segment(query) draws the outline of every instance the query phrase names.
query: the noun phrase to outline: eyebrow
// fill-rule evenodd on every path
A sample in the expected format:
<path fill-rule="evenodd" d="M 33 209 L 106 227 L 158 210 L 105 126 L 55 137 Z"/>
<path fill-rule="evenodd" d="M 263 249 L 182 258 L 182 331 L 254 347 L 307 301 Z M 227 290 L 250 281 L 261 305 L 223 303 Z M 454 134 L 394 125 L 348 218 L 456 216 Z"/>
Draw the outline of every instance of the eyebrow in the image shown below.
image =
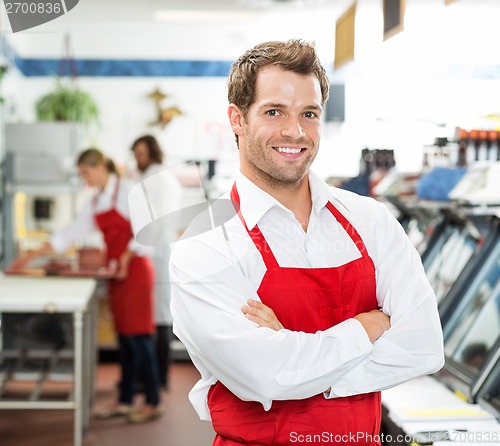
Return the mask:
<path fill-rule="evenodd" d="M 306 109 L 308 111 L 321 111 L 324 109 L 319 105 L 317 106 L 307 106 Z"/>
<path fill-rule="evenodd" d="M 270 103 L 265 103 L 260 106 L 259 108 L 284 108 L 287 106 L 284 104 L 280 103 L 268 102 Z"/>
<path fill-rule="evenodd" d="M 273 108 L 282 109 L 287 107 L 288 106 L 282 103 L 278 103 L 270 102 L 271 103 L 266 103 L 262 104 L 259 108 Z M 322 111 L 322 107 L 319 105 L 309 105 L 305 107 L 306 112 L 307 111 Z"/>

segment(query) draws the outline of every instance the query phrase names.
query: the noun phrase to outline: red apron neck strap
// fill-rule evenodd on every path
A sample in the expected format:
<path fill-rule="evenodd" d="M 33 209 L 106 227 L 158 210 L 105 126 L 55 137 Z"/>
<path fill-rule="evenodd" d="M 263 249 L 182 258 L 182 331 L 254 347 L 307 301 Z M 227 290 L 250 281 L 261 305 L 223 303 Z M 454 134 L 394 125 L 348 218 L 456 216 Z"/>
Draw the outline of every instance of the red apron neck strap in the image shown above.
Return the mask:
<path fill-rule="evenodd" d="M 249 230 L 241 213 L 240 204 L 240 200 L 236 185 L 234 182 L 230 195 L 231 199 L 239 217 L 248 233 L 262 256 L 267 268 L 280 267 L 266 240 L 257 225 L 251 230 Z M 367 257 L 368 253 L 365 244 L 357 231 L 352 225 L 335 207 L 329 200 L 326 206 L 351 238 L 363 257 Z"/>
<path fill-rule="evenodd" d="M 236 183 L 234 183 L 231 190 L 230 196 L 231 200 L 244 227 L 248 233 L 262 257 L 267 269 L 279 267 L 279 265 L 266 240 L 262 233 L 257 225 L 251 230 L 249 230 L 243 217 L 241 212 L 240 205 L 240 200 L 236 185 Z"/>
<path fill-rule="evenodd" d="M 351 238 L 364 258 L 368 256 L 367 250 L 365 245 L 359 234 L 349 221 L 340 213 L 330 201 L 328 201 L 326 206 L 334 216 Z"/>

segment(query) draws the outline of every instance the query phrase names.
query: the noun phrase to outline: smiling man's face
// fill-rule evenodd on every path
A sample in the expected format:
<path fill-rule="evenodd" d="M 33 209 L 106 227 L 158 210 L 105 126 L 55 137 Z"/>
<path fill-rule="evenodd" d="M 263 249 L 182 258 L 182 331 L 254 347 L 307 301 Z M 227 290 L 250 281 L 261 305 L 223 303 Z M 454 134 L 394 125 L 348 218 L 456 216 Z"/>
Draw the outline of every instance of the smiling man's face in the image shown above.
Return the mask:
<path fill-rule="evenodd" d="M 247 116 L 243 117 L 239 109 L 235 105 L 230 105 L 229 116 L 239 140 L 240 160 L 242 173 L 258 185 L 265 185 L 295 186 L 302 182 L 317 153 L 320 137 L 321 125 L 320 121 L 322 108 L 321 103 L 322 97 L 318 79 L 313 75 L 302 75 L 274 66 L 267 66 L 260 71 L 257 78 L 255 100 L 249 108 Z M 238 114 L 236 121 L 233 122 L 234 114 Z M 235 128 L 234 122 L 239 122 Z"/>

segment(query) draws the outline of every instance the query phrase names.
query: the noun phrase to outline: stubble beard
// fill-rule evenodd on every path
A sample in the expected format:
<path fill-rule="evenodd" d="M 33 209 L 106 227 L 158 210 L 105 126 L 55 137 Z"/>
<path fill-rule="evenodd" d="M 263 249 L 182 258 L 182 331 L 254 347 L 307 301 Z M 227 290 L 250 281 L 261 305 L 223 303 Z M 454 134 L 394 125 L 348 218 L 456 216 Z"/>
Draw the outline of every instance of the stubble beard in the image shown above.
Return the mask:
<path fill-rule="evenodd" d="M 300 166 L 294 166 L 291 162 L 289 166 L 277 166 L 272 157 L 274 149 L 270 145 L 266 145 L 263 150 L 256 140 L 251 139 L 248 142 L 247 152 L 250 152 L 250 157 L 246 156 L 246 161 L 256 179 L 262 182 L 267 186 L 273 188 L 279 188 L 294 189 L 298 188 L 308 173 L 309 169 L 317 154 L 317 150 L 313 152 L 312 148 L 308 148 L 308 153 L 304 154 Z M 280 146 L 279 142 L 276 146 Z"/>

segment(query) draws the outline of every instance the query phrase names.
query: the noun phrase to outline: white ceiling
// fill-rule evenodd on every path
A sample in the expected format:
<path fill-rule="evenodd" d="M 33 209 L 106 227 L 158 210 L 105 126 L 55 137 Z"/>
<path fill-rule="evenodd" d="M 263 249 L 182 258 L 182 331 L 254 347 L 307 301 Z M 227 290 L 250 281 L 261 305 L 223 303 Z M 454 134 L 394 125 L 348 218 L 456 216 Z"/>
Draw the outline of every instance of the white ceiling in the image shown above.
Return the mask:
<path fill-rule="evenodd" d="M 245 9 L 250 7 L 269 4 L 271 2 L 264 0 L 107 0 L 103 2 L 102 0 L 80 0 L 78 6 L 79 12 L 90 11 L 94 12 L 98 9 L 102 9 L 107 14 L 118 19 L 126 17 L 131 17 L 131 11 L 140 11 L 143 13 L 151 12 L 158 9 L 175 10 L 224 10 Z"/>
<path fill-rule="evenodd" d="M 91 23 L 100 22 L 110 22 L 114 23 L 125 22 L 152 22 L 155 11 L 171 12 L 173 16 L 182 11 L 188 11 L 194 13 L 205 12 L 208 21 L 212 12 L 241 12 L 254 13 L 270 11 L 285 11 L 293 9 L 301 9 L 322 8 L 334 9 L 340 16 L 354 0 L 81 0 L 76 7 L 70 14 L 71 21 Z M 453 8 L 465 8 L 469 7 L 480 8 L 484 7 L 500 9 L 500 0 L 456 0 L 448 7 Z M 416 3 L 443 3 L 445 0 L 417 0 Z M 382 3 L 382 0 L 360 0 L 366 2 Z"/>
<path fill-rule="evenodd" d="M 173 16 L 177 17 L 179 12 L 191 12 L 192 14 L 205 13 L 207 20 L 211 19 L 211 14 L 217 12 L 222 14 L 230 12 L 235 13 L 255 13 L 279 10 L 287 10 L 301 8 L 312 8 L 325 7 L 342 8 L 353 0 L 104 0 L 81 0 L 71 13 L 75 22 L 109 22 L 113 23 L 128 22 L 153 22 L 155 12 L 162 11 L 166 13 L 171 12 Z"/>
<path fill-rule="evenodd" d="M 246 13 L 248 19 L 255 15 L 273 12 L 308 11 L 326 9 L 337 17 L 341 15 L 355 0 L 80 0 L 76 7 L 63 17 L 36 28 L 31 32 L 40 32 L 44 29 L 58 31 L 73 26 L 97 26 L 101 25 L 118 26 L 133 24 L 156 24 L 155 13 L 161 12 L 165 21 L 182 22 L 188 24 L 194 22 L 219 23 L 223 21 L 234 21 L 241 20 Z M 450 9 L 473 8 L 482 8 L 486 10 L 496 9 L 500 10 L 500 0 L 455 0 L 449 7 Z M 407 0 L 407 4 L 443 4 L 445 0 Z M 5 12 L 5 8 L 0 8 L 0 25 L 8 21 Z M 382 3 L 382 0 L 358 0 L 359 3 Z M 218 20 L 213 19 L 218 15 Z M 7 29 L 4 25 L 2 29 Z"/>
<path fill-rule="evenodd" d="M 83 58 L 117 57 L 128 58 L 199 58 L 232 59 L 257 41 L 298 37 L 318 42 L 318 51 L 328 60 L 332 58 L 334 47 L 335 21 L 355 0 L 80 0 L 75 8 L 57 19 L 32 29 L 11 35 L 9 39 L 12 45 L 22 57 L 60 57 L 63 46 L 61 33 L 70 33 L 75 56 Z M 461 9 L 474 8 L 476 18 L 484 16 L 490 22 L 500 23 L 500 0 L 455 0 L 450 6 L 440 9 L 450 16 Z M 472 19 L 471 27 L 466 26 L 461 34 L 473 41 L 477 34 L 479 39 L 485 40 L 484 35 L 488 31 L 489 41 L 497 39 L 499 31 L 481 26 L 481 20 Z M 406 0 L 408 8 L 430 6 L 428 14 L 435 15 L 433 6 L 444 6 L 444 0 Z M 448 39 L 452 45 L 454 36 L 451 30 L 443 29 L 443 38 L 439 37 L 438 42 Z M 383 0 L 357 0 L 359 6 L 380 5 Z M 167 21 L 156 21 L 153 15 L 160 10 Z M 380 18 L 369 13 L 368 22 L 375 23 Z M 3 12 L 1 21 L 6 22 L 5 8 L 0 8 Z"/>
<path fill-rule="evenodd" d="M 242 50 L 261 40 L 286 39 L 299 36 L 307 40 L 324 40 L 317 37 L 318 32 L 326 29 L 329 34 L 325 40 L 329 46 L 325 51 L 332 52 L 335 19 L 348 7 L 352 0 L 80 0 L 76 7 L 63 16 L 33 29 L 10 35 L 9 41 L 21 57 L 59 57 L 62 49 L 62 33 L 70 33 L 75 56 L 83 58 L 200 58 L 231 59 L 240 54 Z M 155 12 L 162 12 L 164 20 L 154 20 Z"/>

